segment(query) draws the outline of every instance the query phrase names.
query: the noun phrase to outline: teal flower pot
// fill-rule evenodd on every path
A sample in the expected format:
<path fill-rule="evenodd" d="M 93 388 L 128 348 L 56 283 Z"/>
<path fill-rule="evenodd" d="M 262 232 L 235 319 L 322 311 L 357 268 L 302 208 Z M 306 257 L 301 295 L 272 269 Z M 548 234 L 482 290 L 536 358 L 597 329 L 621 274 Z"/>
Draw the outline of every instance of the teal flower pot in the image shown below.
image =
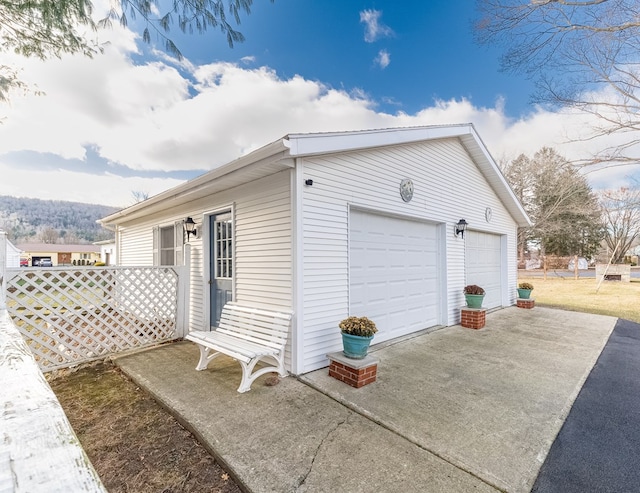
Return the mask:
<path fill-rule="evenodd" d="M 474 308 L 478 309 L 482 307 L 482 305 L 483 299 L 485 295 L 464 294 L 468 309 L 469 308 Z"/>
<path fill-rule="evenodd" d="M 355 359 L 363 359 L 366 357 L 370 343 L 374 336 L 366 337 L 353 335 L 342 332 L 341 331 L 343 343 L 343 352 L 348 358 Z"/>
<path fill-rule="evenodd" d="M 533 290 L 527 289 L 517 288 L 518 293 L 518 297 L 522 299 L 529 299 L 531 294 L 531 291 Z"/>

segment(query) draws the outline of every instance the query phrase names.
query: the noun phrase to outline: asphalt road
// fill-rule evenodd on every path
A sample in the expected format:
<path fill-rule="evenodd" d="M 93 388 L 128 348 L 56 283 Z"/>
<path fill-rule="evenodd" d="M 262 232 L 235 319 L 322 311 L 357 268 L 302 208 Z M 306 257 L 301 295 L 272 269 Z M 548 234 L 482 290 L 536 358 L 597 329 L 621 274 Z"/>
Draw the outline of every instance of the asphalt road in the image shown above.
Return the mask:
<path fill-rule="evenodd" d="M 635 493 L 640 491 L 640 324 L 624 320 L 618 320 L 613 332 L 579 394 L 542 467 L 532 491 L 538 493 L 574 493 L 597 492 Z"/>

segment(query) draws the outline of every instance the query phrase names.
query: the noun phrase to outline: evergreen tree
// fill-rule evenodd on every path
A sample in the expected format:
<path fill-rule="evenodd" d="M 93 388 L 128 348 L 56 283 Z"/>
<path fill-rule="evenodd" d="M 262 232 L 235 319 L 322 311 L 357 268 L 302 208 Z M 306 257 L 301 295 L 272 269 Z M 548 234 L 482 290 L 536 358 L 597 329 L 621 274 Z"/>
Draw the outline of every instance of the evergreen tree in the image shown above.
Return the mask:
<path fill-rule="evenodd" d="M 599 204 L 598 200 L 584 176 L 564 158 L 551 148 L 541 148 L 532 159 L 522 155 L 508 165 L 504 171 L 505 176 L 532 220 L 533 227 L 519 229 L 519 250 L 522 257 L 527 246 L 531 244 L 537 245 L 543 254 L 551 254 L 561 256 L 577 255 L 591 258 L 597 251 L 604 234 Z"/>

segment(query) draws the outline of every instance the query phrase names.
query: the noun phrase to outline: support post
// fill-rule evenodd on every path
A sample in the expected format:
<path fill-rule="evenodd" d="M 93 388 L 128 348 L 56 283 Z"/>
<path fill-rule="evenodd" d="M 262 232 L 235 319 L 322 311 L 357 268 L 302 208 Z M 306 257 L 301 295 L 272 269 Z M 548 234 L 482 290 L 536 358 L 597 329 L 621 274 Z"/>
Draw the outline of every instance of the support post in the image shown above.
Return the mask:
<path fill-rule="evenodd" d="M 360 388 L 376 381 L 377 377 L 377 373 L 378 359 L 368 355 L 363 359 L 358 360 L 346 357 L 342 351 L 327 354 L 327 358 L 330 360 L 329 375 L 355 388 Z"/>
<path fill-rule="evenodd" d="M 486 309 L 478 309 L 465 307 L 461 309 L 461 320 L 460 324 L 462 327 L 474 329 L 480 329 L 484 327 L 486 323 Z"/>
<path fill-rule="evenodd" d="M 184 265 L 178 270 L 179 274 L 178 283 L 178 304 L 176 318 L 176 335 L 179 337 L 184 337 L 188 334 L 189 330 L 190 285 L 191 261 L 191 244 L 184 244 Z"/>

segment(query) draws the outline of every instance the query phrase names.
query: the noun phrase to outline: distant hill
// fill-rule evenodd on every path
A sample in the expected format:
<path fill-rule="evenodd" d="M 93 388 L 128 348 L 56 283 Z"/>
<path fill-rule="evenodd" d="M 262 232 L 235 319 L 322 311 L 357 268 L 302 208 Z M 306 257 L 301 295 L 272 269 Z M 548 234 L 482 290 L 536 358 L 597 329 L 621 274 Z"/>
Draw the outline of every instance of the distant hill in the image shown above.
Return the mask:
<path fill-rule="evenodd" d="M 81 244 L 110 239 L 114 237 L 114 233 L 101 227 L 96 221 L 120 209 L 101 205 L 71 202 L 0 196 L 0 228 L 8 233 L 9 239 L 13 242 L 58 243 L 75 244 Z"/>

